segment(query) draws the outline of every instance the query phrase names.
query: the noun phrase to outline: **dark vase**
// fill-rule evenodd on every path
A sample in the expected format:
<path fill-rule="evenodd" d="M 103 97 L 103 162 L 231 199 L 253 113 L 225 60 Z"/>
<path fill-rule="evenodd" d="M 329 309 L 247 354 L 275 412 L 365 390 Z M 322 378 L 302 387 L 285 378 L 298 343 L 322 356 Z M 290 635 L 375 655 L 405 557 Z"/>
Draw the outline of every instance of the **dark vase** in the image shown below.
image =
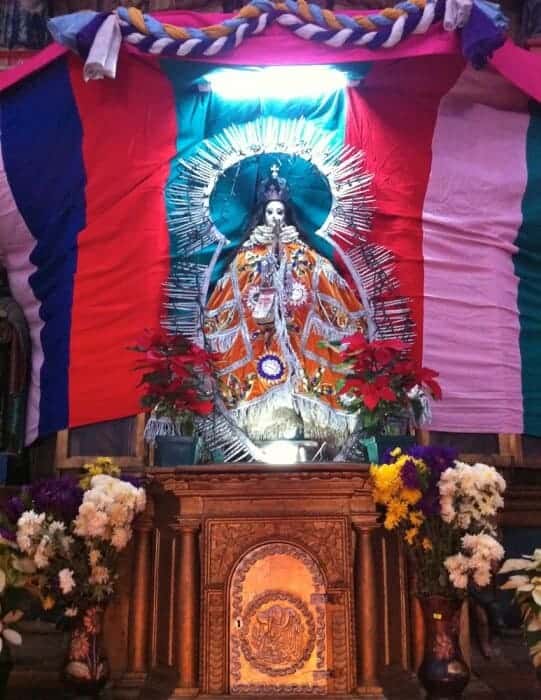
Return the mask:
<path fill-rule="evenodd" d="M 109 679 L 109 665 L 103 649 L 102 641 L 104 606 L 95 604 L 84 609 L 75 619 L 71 632 L 67 657 L 62 673 L 62 680 L 67 688 L 79 694 L 97 698 Z"/>
<path fill-rule="evenodd" d="M 470 671 L 463 658 L 459 642 L 460 615 L 463 601 L 456 598 L 449 598 L 442 596 L 419 596 L 422 609 L 425 629 L 425 638 L 424 657 L 418 672 L 419 680 L 427 692 L 426 700 L 459 700 L 469 681 Z"/>
<path fill-rule="evenodd" d="M 399 447 L 403 450 L 410 448 L 415 444 L 415 437 L 406 434 L 398 435 L 379 434 L 374 436 L 361 438 L 360 442 L 366 451 L 366 455 L 361 461 L 372 463 L 381 463 L 384 459 L 387 451 Z"/>
<path fill-rule="evenodd" d="M 156 443 L 155 466 L 170 467 L 184 465 L 193 465 L 195 461 L 196 443 L 196 439 L 192 437 L 182 436 L 156 436 Z"/>
<path fill-rule="evenodd" d="M 10 674 L 13 667 L 13 663 L 10 650 L 7 643 L 4 639 L 2 650 L 0 653 L 0 700 L 4 700 L 7 694 L 7 688 Z"/>

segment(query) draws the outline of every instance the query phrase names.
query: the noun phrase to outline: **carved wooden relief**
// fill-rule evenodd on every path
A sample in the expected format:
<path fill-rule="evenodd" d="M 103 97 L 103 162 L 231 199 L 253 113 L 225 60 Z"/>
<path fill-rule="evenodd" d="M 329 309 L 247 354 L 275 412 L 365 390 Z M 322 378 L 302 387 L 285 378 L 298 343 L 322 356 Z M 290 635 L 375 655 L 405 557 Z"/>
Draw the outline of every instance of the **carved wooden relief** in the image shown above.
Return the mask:
<path fill-rule="evenodd" d="M 332 664 L 333 668 L 334 691 L 337 693 L 347 693 L 349 684 L 348 681 L 348 626 L 343 605 L 339 604 L 343 601 L 337 600 L 338 605 L 333 609 L 332 620 L 333 658 Z M 344 594 L 339 594 L 342 598 Z"/>
<path fill-rule="evenodd" d="M 330 584 L 342 585 L 346 578 L 345 564 L 347 560 L 345 545 L 347 541 L 344 519 L 333 519 L 287 520 L 243 521 L 229 522 L 219 521 L 210 523 L 210 540 L 209 583 L 214 585 L 224 582 L 234 564 L 246 550 L 260 542 L 276 539 L 283 539 L 297 542 L 311 551 L 322 565 Z"/>
<path fill-rule="evenodd" d="M 241 560 L 233 575 L 230 592 L 230 689 L 232 693 L 269 694 L 279 687 L 281 693 L 314 693 L 327 692 L 326 658 L 325 589 L 322 574 L 312 557 L 298 547 L 284 543 L 273 543 L 261 546 L 251 551 Z"/>
<path fill-rule="evenodd" d="M 242 652 L 253 667 L 268 676 L 280 676 L 293 674 L 304 666 L 312 654 L 315 644 L 316 636 L 314 615 L 305 603 L 298 597 L 283 591 L 269 590 L 252 600 L 243 613 L 239 635 Z"/>
<path fill-rule="evenodd" d="M 221 694 L 226 692 L 224 655 L 224 650 L 226 647 L 225 632 L 225 603 L 223 591 L 211 591 L 207 597 L 207 627 L 209 635 L 208 654 L 208 692 L 215 694 Z"/>

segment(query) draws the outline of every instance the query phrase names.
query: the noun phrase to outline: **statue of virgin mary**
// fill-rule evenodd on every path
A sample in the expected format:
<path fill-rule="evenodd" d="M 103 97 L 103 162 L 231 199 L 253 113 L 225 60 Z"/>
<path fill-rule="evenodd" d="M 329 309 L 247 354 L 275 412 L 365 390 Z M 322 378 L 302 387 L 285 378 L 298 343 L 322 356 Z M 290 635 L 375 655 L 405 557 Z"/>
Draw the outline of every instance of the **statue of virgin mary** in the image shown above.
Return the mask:
<path fill-rule="evenodd" d="M 355 420 L 340 403 L 336 386 L 341 375 L 334 354 L 321 341 L 335 340 L 359 330 L 366 332 L 366 312 L 357 293 L 331 263 L 307 244 L 296 225 L 286 181 L 279 176 L 278 166 L 272 166 L 270 176 L 263 181 L 258 189 L 258 209 L 245 238 L 209 297 L 205 309 L 205 338 L 214 356 L 214 366 L 219 392 L 226 409 L 250 439 L 257 442 L 280 439 L 307 439 L 337 445 L 344 441 L 355 426 Z"/>

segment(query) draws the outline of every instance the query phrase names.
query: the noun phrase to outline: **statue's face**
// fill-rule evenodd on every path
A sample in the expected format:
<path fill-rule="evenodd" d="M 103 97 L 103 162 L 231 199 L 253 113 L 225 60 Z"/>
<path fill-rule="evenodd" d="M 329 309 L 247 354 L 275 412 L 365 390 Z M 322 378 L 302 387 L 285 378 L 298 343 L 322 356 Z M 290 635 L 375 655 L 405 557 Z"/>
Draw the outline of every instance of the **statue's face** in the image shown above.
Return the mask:
<path fill-rule="evenodd" d="M 266 204 L 264 215 L 265 215 L 265 225 L 273 227 L 278 222 L 281 226 L 284 224 L 285 216 L 285 208 L 283 203 L 279 201 L 271 201 Z"/>

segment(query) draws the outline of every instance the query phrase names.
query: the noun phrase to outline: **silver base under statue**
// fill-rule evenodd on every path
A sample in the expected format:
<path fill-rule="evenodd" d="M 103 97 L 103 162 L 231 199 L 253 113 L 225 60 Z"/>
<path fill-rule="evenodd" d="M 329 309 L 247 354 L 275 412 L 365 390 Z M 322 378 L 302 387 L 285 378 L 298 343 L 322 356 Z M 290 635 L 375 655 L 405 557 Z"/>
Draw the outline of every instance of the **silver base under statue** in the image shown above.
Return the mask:
<path fill-rule="evenodd" d="M 290 464 L 325 461 L 329 457 L 326 448 L 326 443 L 322 444 L 314 440 L 280 440 L 257 441 L 256 445 L 260 448 L 262 461 L 271 464 Z"/>

